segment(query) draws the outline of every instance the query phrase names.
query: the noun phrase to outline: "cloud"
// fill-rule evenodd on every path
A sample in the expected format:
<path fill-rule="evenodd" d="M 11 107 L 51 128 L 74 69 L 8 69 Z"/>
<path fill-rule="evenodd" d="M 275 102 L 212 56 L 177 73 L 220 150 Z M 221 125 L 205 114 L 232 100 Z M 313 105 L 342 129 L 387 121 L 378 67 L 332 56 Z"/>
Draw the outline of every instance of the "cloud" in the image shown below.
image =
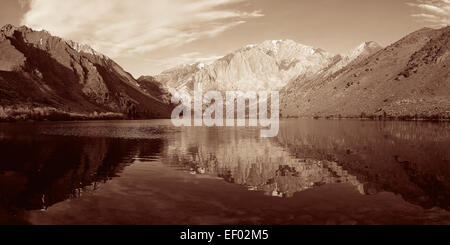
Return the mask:
<path fill-rule="evenodd" d="M 441 27 L 445 26 L 450 25 L 450 0 L 418 0 L 412 3 L 406 3 L 410 6 L 416 8 L 416 13 L 412 14 L 412 18 L 413 17 L 433 27 Z"/>
<path fill-rule="evenodd" d="M 204 38 L 217 36 L 219 34 L 238 25 L 246 23 L 243 21 L 235 21 L 228 23 L 206 23 L 202 26 L 198 26 L 186 27 L 180 30 L 167 30 L 167 33 L 163 30 L 160 34 L 165 36 L 164 38 L 158 39 L 151 42 L 144 42 L 148 37 L 144 35 L 135 39 L 125 41 L 116 48 L 121 49 L 122 45 L 130 47 L 126 51 L 131 54 L 138 54 L 147 52 L 152 51 L 159 48 L 169 46 L 176 47 Z M 115 50 L 118 52 L 121 50 Z M 141 43 L 141 45 L 137 44 Z"/>
<path fill-rule="evenodd" d="M 22 24 L 38 29 L 45 29 L 54 35 L 88 44 L 95 49 L 112 57 L 143 54 L 168 46 L 180 46 L 200 39 L 214 37 L 232 28 L 245 23 L 249 19 L 264 16 L 260 11 L 247 12 L 239 11 L 233 8 L 236 4 L 248 1 L 248 0 L 126 0 L 28 0 L 30 9 L 24 16 Z"/>

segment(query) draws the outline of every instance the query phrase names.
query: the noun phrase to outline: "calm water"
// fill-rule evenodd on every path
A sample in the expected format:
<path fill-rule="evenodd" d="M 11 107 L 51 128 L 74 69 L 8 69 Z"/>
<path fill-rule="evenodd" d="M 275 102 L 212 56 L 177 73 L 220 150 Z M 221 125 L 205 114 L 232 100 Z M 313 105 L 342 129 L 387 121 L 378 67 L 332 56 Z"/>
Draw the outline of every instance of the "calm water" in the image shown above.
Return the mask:
<path fill-rule="evenodd" d="M 142 121 L 7 123 L 0 124 L 0 223 L 15 224 L 29 223 L 34 224 L 450 224 L 450 123 L 435 123 L 307 120 L 282 120 L 278 137 L 267 139 L 259 138 L 259 128 L 173 128 L 169 120 Z"/>

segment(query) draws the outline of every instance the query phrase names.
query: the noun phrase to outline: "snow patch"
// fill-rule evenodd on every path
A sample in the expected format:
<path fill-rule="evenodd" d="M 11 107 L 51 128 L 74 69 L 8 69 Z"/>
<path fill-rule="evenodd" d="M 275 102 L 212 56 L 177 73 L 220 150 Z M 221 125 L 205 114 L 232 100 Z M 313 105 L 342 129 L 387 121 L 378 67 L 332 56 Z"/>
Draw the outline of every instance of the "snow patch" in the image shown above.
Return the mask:
<path fill-rule="evenodd" d="M 106 59 L 108 58 L 104 55 L 100 53 L 99 53 L 89 46 L 90 45 L 78 43 L 71 40 L 65 40 L 66 43 L 73 49 L 79 53 L 84 53 L 91 54 L 95 56 L 98 56 L 102 58 Z"/>
<path fill-rule="evenodd" d="M 199 63 L 197 66 L 198 69 L 204 69 L 205 65 L 204 63 Z"/>
<path fill-rule="evenodd" d="M 372 49 L 382 48 L 381 47 L 381 46 L 375 42 L 371 41 L 367 42 L 364 42 L 359 45 L 348 53 L 348 54 L 344 56 L 350 60 L 353 60 L 357 58 L 361 55 L 368 52 Z"/>

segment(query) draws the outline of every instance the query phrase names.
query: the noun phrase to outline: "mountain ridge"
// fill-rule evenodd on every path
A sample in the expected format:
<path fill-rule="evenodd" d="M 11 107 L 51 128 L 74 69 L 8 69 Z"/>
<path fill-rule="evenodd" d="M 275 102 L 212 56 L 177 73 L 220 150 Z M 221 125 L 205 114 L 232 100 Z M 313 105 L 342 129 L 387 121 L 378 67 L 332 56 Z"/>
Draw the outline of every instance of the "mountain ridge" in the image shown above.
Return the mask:
<path fill-rule="evenodd" d="M 0 30 L 0 118 L 4 120 L 25 120 L 56 119 L 54 120 L 109 118 L 152 118 L 169 117 L 171 108 L 159 95 L 146 93 L 132 76 L 111 59 L 87 46 L 53 36 L 46 31 L 35 31 L 25 26 L 17 27 L 6 25 Z"/>
<path fill-rule="evenodd" d="M 342 117 L 420 119 L 443 119 L 450 118 L 450 73 L 448 68 L 450 64 L 450 26 L 439 29 L 424 28 L 412 33 L 383 49 L 358 62 L 352 64 L 328 76 L 308 81 L 295 80 L 283 89 L 282 94 L 281 110 L 284 117 Z"/>

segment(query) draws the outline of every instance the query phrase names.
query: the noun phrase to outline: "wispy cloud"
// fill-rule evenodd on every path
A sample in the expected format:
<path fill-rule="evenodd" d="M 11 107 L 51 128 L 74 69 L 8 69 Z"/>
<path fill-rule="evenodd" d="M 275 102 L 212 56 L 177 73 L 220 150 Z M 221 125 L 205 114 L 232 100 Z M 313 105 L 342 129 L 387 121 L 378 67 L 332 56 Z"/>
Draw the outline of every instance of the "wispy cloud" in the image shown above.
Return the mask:
<path fill-rule="evenodd" d="M 112 57 L 141 54 L 165 47 L 172 46 L 180 46 L 204 38 L 214 37 L 234 27 L 245 23 L 249 19 L 264 16 L 260 11 L 246 12 L 239 11 L 233 8 L 235 4 L 248 1 L 248 0 L 133 0 L 126 1 L 115 0 L 28 0 L 30 9 L 24 16 L 22 23 L 36 29 L 45 29 L 58 36 L 89 44 L 94 48 Z"/>
<path fill-rule="evenodd" d="M 408 2 L 407 4 L 415 8 L 417 13 L 412 14 L 413 17 L 433 27 L 440 27 L 450 25 L 450 0 L 418 0 L 415 2 Z"/>

